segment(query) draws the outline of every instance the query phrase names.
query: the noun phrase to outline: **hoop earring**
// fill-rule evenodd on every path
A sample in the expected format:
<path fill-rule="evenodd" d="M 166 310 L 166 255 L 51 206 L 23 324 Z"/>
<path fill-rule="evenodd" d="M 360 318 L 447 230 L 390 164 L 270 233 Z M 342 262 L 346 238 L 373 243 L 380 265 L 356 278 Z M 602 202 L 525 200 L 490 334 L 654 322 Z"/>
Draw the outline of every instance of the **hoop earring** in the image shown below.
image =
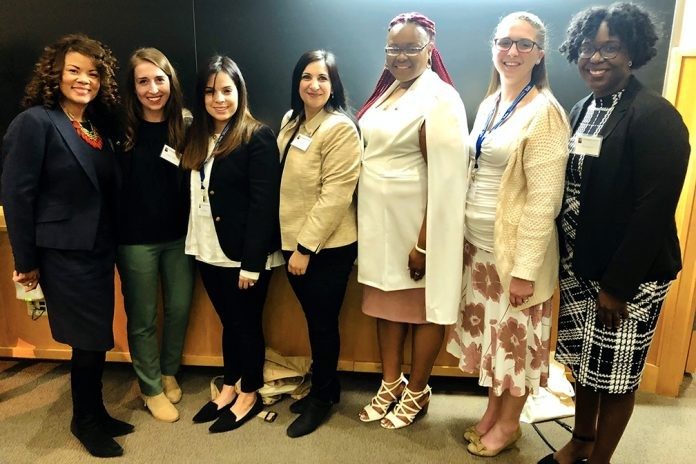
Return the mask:
<path fill-rule="evenodd" d="M 633 62 L 629 60 L 628 65 L 629 69 L 630 68 L 633 66 Z"/>

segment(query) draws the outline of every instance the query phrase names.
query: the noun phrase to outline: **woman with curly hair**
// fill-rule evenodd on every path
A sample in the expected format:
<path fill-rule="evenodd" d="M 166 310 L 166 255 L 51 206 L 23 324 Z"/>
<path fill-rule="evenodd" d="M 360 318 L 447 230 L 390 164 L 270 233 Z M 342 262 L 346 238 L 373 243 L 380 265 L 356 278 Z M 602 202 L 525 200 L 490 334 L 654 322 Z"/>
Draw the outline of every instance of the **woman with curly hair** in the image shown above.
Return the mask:
<path fill-rule="evenodd" d="M 117 262 L 126 313 L 128 340 L 133 366 L 146 407 L 156 419 L 172 423 L 180 417 L 174 404 L 180 401 L 182 393 L 175 376 L 179 369 L 192 299 L 194 266 L 193 259 L 184 253 L 184 244 L 187 227 L 189 200 L 188 178 L 178 165 L 185 132 L 183 96 L 176 72 L 166 56 L 156 48 L 140 48 L 131 55 L 127 72 L 127 90 L 124 94 L 127 121 L 124 151 L 118 156 L 123 172 L 122 206 L 119 223 L 119 245 L 117 251 Z M 157 327 L 158 282 L 162 279 L 163 317 L 160 350 Z"/>
<path fill-rule="evenodd" d="M 14 280 L 30 291 L 40 283 L 47 303 L 50 328 L 54 339 L 72 347 L 71 383 L 73 406 L 71 430 L 92 455 L 101 457 L 122 456 L 123 448 L 111 438 L 133 432 L 133 426 L 111 417 L 104 408 L 101 382 L 106 352 L 114 346 L 112 326 L 114 313 L 115 201 L 120 179 L 113 151 L 112 138 L 117 131 L 115 114 L 118 96 L 114 75 L 117 64 L 109 49 L 100 42 L 80 34 L 67 35 L 43 50 L 25 94 L 24 105 L 27 109 L 16 117 L 9 126 L 3 144 L 5 162 L 2 180 L 4 208 L 15 264 Z"/>
<path fill-rule="evenodd" d="M 619 3 L 606 7 L 591 8 L 581 12 L 572 19 L 561 50 L 570 62 L 577 64 L 580 75 L 593 93 L 573 106 L 571 113 L 572 136 L 569 146 L 570 154 L 566 170 L 565 195 L 559 221 L 561 244 L 561 297 L 556 359 L 570 367 L 576 381 L 576 418 L 572 439 L 557 452 L 542 459 L 541 463 L 609 462 L 631 417 L 639 384 L 662 304 L 670 284 L 682 267 L 674 214 L 687 169 L 689 152 L 688 133 L 681 117 L 672 105 L 659 95 L 645 88 L 633 75 L 633 71 L 645 65 L 656 53 L 657 33 L 648 13 L 640 7 L 629 3 Z"/>
<path fill-rule="evenodd" d="M 462 308 L 448 344 L 448 350 L 460 359 L 459 365 L 462 371 L 479 374 L 479 384 L 488 388 L 488 404 L 480 420 L 465 431 L 469 452 L 481 456 L 494 456 L 511 447 L 521 436 L 519 419 L 528 394 L 535 393 L 546 384 L 548 376 L 549 340 L 551 332 L 551 300 L 558 278 L 558 241 L 554 223 L 561 204 L 569 129 L 565 112 L 551 92 L 546 75 L 546 27 L 539 17 L 527 12 L 515 12 L 504 17 L 496 27 L 491 45 L 493 72 L 487 95 L 479 108 L 470 139 L 470 183 L 466 199 L 465 266 Z"/>

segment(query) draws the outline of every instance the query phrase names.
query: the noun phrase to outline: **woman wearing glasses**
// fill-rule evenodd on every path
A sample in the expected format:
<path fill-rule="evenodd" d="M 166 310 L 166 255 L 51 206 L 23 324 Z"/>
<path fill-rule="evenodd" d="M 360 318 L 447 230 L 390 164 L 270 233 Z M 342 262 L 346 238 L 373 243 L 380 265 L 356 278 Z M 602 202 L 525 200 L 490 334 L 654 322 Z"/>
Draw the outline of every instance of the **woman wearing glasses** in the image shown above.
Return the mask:
<path fill-rule="evenodd" d="M 363 422 L 380 421 L 382 427 L 391 429 L 409 426 L 420 412 L 426 412 L 431 393 L 428 382 L 434 362 L 443 342 L 446 325 L 455 322 L 461 296 L 462 253 L 467 156 L 466 147 L 467 126 L 464 108 L 434 44 L 435 24 L 420 13 L 404 13 L 390 21 L 387 37 L 385 69 L 373 93 L 358 114 L 365 141 L 365 150 L 360 177 L 358 201 L 359 253 L 359 281 L 364 284 L 363 312 L 376 318 L 383 373 L 381 388 L 359 415 Z M 411 375 L 408 384 L 402 373 L 404 342 L 410 326 L 412 331 Z"/>
<path fill-rule="evenodd" d="M 560 219 L 561 249 L 561 298 L 556 358 L 570 367 L 576 380 L 576 417 L 572 439 L 556 453 L 543 459 L 543 463 L 571 463 L 586 459 L 594 464 L 609 462 L 630 419 L 647 354 L 668 287 L 681 268 L 681 257 L 674 216 L 688 162 L 689 151 L 688 134 L 681 117 L 669 102 L 641 85 L 631 72 L 646 64 L 655 54 L 656 32 L 648 12 L 635 5 L 624 3 L 586 10 L 573 17 L 561 50 L 570 62 L 577 62 L 579 74 L 593 93 L 576 104 L 571 112 L 573 133 L 566 173 L 565 195 Z"/>
<path fill-rule="evenodd" d="M 546 28 L 537 16 L 526 12 L 515 12 L 504 17 L 496 28 L 492 48 L 493 73 L 487 96 L 480 105 L 471 136 L 470 183 L 466 199 L 466 239 L 464 255 L 465 266 L 462 310 L 448 342 L 448 350 L 460 359 L 459 366 L 464 372 L 479 372 L 479 384 L 489 388 L 487 408 L 480 420 L 465 431 L 469 452 L 481 456 L 494 456 L 513 445 L 521 435 L 519 420 L 527 395 L 545 385 L 547 380 L 551 313 L 550 300 L 557 282 L 558 264 L 558 244 L 554 220 L 560 209 L 569 130 L 565 114 L 548 87 L 545 63 Z"/>

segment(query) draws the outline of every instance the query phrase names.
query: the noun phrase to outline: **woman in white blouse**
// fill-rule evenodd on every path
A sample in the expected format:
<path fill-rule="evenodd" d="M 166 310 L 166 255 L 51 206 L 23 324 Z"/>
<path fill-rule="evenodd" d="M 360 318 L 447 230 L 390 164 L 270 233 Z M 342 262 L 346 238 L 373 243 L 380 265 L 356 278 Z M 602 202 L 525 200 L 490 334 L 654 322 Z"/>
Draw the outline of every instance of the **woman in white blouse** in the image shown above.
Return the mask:
<path fill-rule="evenodd" d="M 487 96 L 479 108 L 471 136 L 470 155 L 470 183 L 466 199 L 465 268 L 462 309 L 448 343 L 448 350 L 460 359 L 460 368 L 466 372 L 479 372 L 479 384 L 489 388 L 489 402 L 482 419 L 465 431 L 469 452 L 481 456 L 493 456 L 512 446 L 520 438 L 519 418 L 527 396 L 546 384 L 551 316 L 550 300 L 557 280 L 558 262 L 558 244 L 554 220 L 559 211 L 562 194 L 569 129 L 565 113 L 551 93 L 547 84 L 544 51 L 546 30 L 540 19 L 531 13 L 519 12 L 506 16 L 497 26 L 492 46 L 493 75 Z"/>
<path fill-rule="evenodd" d="M 279 155 L 272 130 L 255 119 L 248 110 L 246 85 L 237 65 L 228 57 L 214 56 L 198 78 L 193 124 L 188 132 L 181 167 L 191 170 L 191 206 L 185 252 L 196 257 L 204 286 L 223 325 L 222 346 L 224 369 L 224 385 L 218 397 L 205 405 L 192 419 L 197 423 L 216 420 L 209 429 L 213 433 L 234 430 L 259 413 L 263 406 L 257 391 L 263 384 L 263 368 L 265 347 L 262 326 L 262 313 L 273 263 L 273 244 L 277 227 L 279 170 L 278 163 Z"/>

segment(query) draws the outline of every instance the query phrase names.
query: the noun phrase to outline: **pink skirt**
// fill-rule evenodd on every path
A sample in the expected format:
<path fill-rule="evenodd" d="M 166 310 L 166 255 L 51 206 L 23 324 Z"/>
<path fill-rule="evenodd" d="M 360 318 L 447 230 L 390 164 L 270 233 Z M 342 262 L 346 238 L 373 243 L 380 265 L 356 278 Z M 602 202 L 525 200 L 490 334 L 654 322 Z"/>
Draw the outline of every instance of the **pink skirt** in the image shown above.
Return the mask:
<path fill-rule="evenodd" d="M 369 316 L 394 322 L 398 322 L 416 324 L 422 324 L 427 323 L 425 312 L 425 288 L 419 288 L 391 291 L 384 291 L 368 285 L 363 285 L 363 294 L 362 309 L 363 313 Z"/>

